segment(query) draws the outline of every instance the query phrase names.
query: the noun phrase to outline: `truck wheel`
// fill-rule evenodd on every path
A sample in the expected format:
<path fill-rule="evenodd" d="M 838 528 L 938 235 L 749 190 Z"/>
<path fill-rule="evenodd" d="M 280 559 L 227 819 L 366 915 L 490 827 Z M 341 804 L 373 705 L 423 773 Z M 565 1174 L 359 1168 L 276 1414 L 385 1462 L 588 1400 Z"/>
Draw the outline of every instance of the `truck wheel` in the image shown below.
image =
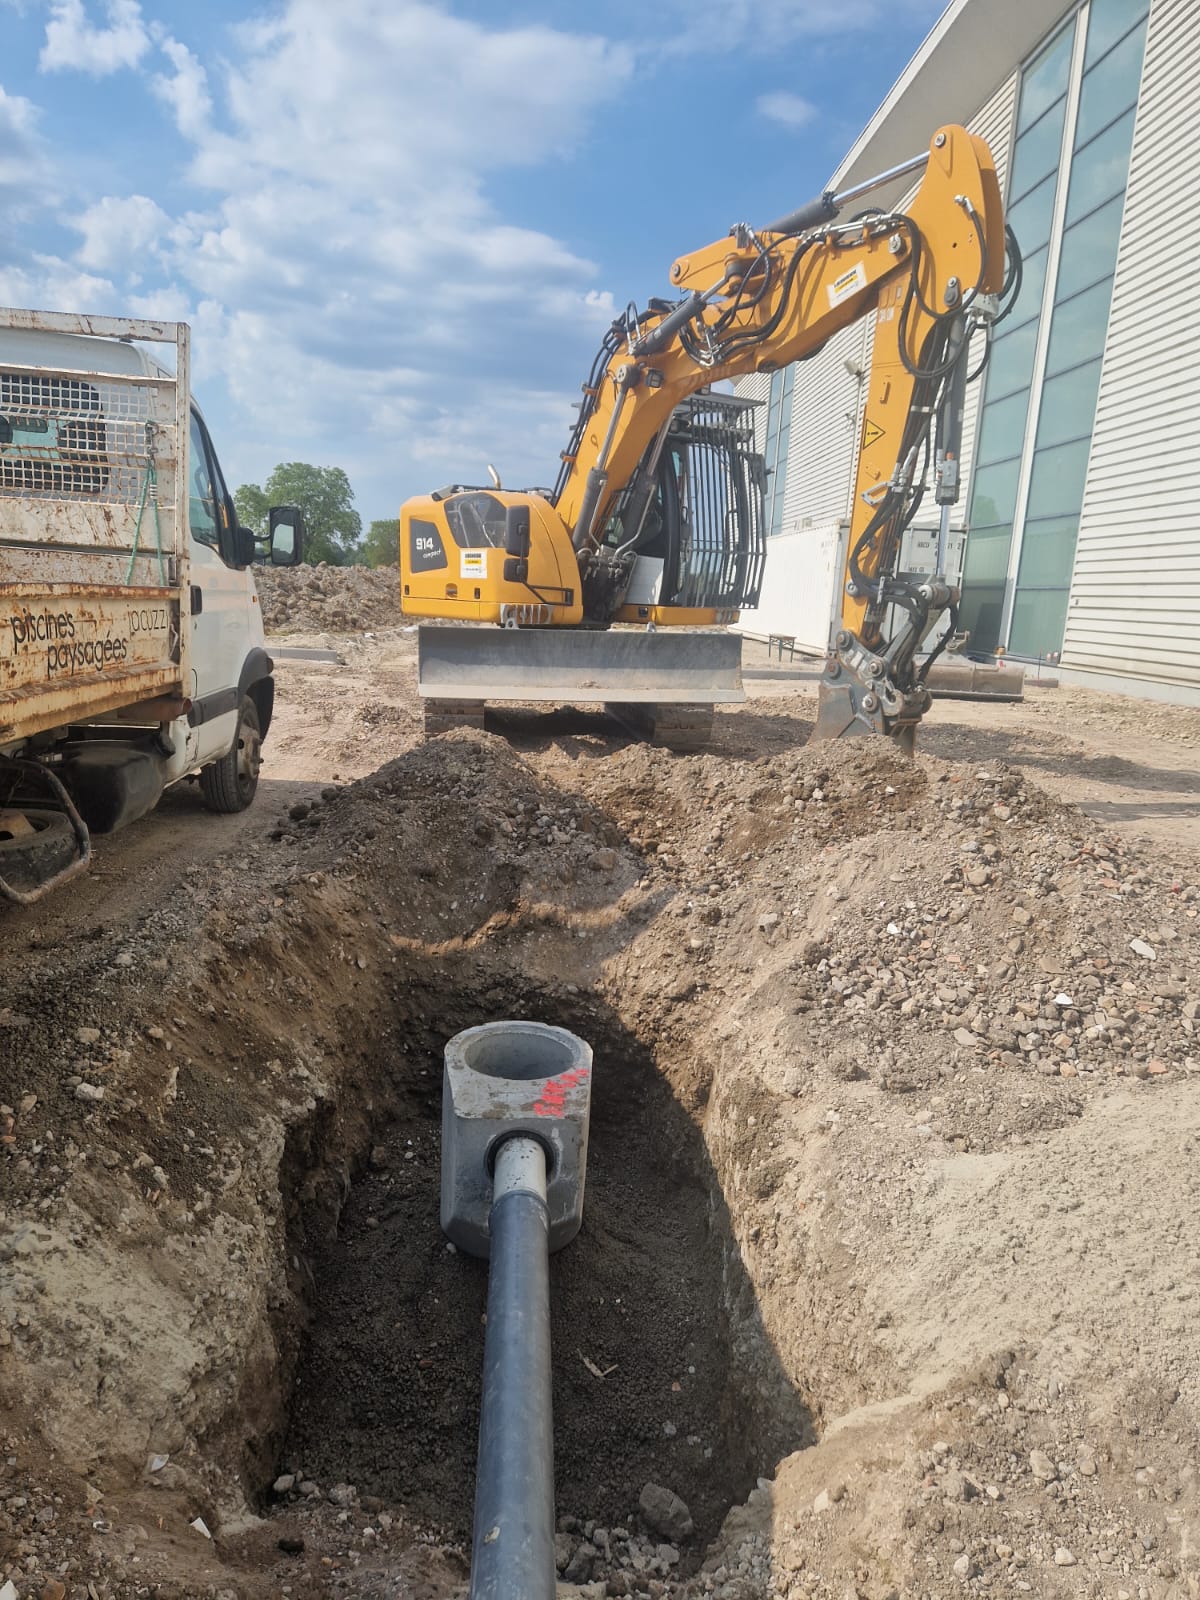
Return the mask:
<path fill-rule="evenodd" d="M 31 888 L 58 873 L 80 854 L 80 847 L 69 818 L 60 811 L 22 806 L 17 813 L 0 811 L 0 876 L 22 889 Z M 13 825 L 19 815 L 21 826 Z"/>
<path fill-rule="evenodd" d="M 211 811 L 223 814 L 237 813 L 247 808 L 254 799 L 260 773 L 262 741 L 258 711 L 253 699 L 248 695 L 243 697 L 239 711 L 236 734 L 232 747 L 223 757 L 200 770 L 200 785 L 205 802 Z"/>

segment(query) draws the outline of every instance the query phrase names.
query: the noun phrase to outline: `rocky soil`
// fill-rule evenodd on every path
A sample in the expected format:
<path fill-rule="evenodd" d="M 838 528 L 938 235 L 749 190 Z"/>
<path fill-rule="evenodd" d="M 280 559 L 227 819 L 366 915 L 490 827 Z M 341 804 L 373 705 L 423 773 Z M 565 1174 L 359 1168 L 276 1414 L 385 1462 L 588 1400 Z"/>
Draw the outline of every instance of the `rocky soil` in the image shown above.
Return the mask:
<path fill-rule="evenodd" d="M 339 641 L 346 665 L 281 666 L 277 756 L 289 781 L 271 783 L 222 854 L 186 798 L 98 850 L 99 883 L 36 926 L 9 912 L 0 1019 L 0 1597 L 460 1596 L 465 1590 L 483 1271 L 447 1250 L 436 1225 L 440 1046 L 457 1028 L 509 1014 L 572 1026 L 596 1049 L 593 1145 L 583 1234 L 555 1262 L 555 1377 L 562 1592 L 596 1596 L 938 1600 L 973 1594 L 1175 1600 L 1198 1594 L 1200 1088 L 1200 864 L 1194 842 L 1197 714 L 1155 709 L 1153 736 L 1114 698 L 1051 690 L 1025 708 L 937 707 L 914 762 L 878 745 L 803 747 L 813 708 L 801 685 L 783 684 L 720 718 L 712 754 L 676 757 L 635 744 L 596 717 L 507 717 L 492 731 L 417 743 L 407 637 Z M 174 842 L 142 900 L 130 887 L 156 827 Z"/>
<path fill-rule="evenodd" d="M 292 568 L 255 568 L 255 579 L 263 611 L 264 624 L 268 632 L 278 634 L 300 632 L 352 634 L 365 630 L 394 627 L 400 622 L 398 568 L 335 567 L 323 563 Z"/>

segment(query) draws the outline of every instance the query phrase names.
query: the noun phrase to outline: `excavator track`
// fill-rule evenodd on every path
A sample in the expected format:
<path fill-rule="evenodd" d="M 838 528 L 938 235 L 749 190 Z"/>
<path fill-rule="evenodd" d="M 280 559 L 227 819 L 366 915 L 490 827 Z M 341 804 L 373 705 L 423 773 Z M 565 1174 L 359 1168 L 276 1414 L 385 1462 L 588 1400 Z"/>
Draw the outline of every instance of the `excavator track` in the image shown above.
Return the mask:
<path fill-rule="evenodd" d="M 431 737 L 461 728 L 480 730 L 484 729 L 485 713 L 485 702 L 481 700 L 460 700 L 439 699 L 423 701 L 425 737 Z"/>
<path fill-rule="evenodd" d="M 678 753 L 696 753 L 705 750 L 711 741 L 714 710 L 712 704 L 647 704 L 607 703 L 604 711 L 635 736 Z"/>

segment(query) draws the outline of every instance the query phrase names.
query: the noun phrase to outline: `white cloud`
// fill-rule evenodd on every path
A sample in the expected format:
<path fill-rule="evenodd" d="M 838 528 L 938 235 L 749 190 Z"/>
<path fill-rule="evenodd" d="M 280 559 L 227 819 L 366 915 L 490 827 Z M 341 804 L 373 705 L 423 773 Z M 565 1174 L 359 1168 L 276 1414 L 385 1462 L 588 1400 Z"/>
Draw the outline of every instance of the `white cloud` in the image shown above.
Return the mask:
<path fill-rule="evenodd" d="M 185 144 L 186 160 L 166 159 L 194 187 L 190 210 L 174 205 L 145 173 L 135 180 L 142 193 L 91 189 L 68 222 L 81 237 L 74 263 L 46 255 L 9 270 L 7 299 L 167 316 L 192 322 L 195 380 L 226 391 L 235 421 L 223 446 L 230 477 L 260 479 L 280 459 L 335 459 L 387 500 L 361 506 L 367 517 L 390 511 L 404 494 L 449 478 L 477 479 L 490 458 L 510 482 L 552 479 L 569 423 L 573 364 L 583 370 L 615 307 L 594 266 L 550 227 L 533 227 L 492 199 L 496 180 L 514 169 L 548 166 L 569 156 L 640 71 L 652 73 L 665 48 L 749 51 L 802 39 L 841 38 L 884 17 L 885 0 L 660 0 L 666 23 L 632 47 L 565 25 L 491 23 L 465 17 L 442 0 L 278 0 L 255 19 L 216 34 L 224 58 L 195 36 L 189 49 L 130 0 L 51 0 L 42 67 L 108 74 L 132 65 Z M 791 129 L 812 121 L 812 106 L 791 89 L 762 94 L 757 112 Z M 29 148 L 32 107 L 0 98 L 0 181 L 3 185 L 5 112 Z M 647 13 L 641 0 L 616 0 L 603 19 L 635 36 Z M 934 0 L 889 0 L 909 12 Z"/>
<path fill-rule="evenodd" d="M 232 479 L 261 479 L 279 459 L 337 460 L 352 475 L 365 517 L 392 513 L 403 495 L 451 478 L 478 480 L 491 459 L 510 483 L 551 480 L 570 420 L 569 394 L 615 310 L 596 267 L 539 216 L 537 227 L 492 198 L 507 173 L 568 158 L 640 73 L 661 67 L 661 36 L 631 48 L 571 27 L 474 21 L 452 0 L 275 0 L 257 19 L 185 45 L 128 0 L 52 0 L 43 65 L 106 73 L 128 64 L 163 111 L 164 171 L 191 180 L 190 210 L 173 203 L 145 170 L 132 181 L 147 193 L 90 190 L 70 221 L 81 241 L 73 262 L 45 255 L 0 279 L 1 298 L 179 318 L 193 323 L 193 369 L 201 395 L 225 392 L 234 414 L 219 438 Z M 679 48 L 750 51 L 811 40 L 813 52 L 885 19 L 885 0 L 660 0 Z M 782 89 L 760 95 L 756 113 L 790 130 L 812 124 L 815 108 L 796 91 Z M 18 105 L 28 146 L 33 107 L 0 97 L 0 186 L 3 182 L 5 109 Z M 889 0 L 909 16 L 936 10 L 936 0 Z M 627 0 L 631 36 L 645 4 Z M 179 161 L 168 115 L 187 152 Z"/>
<path fill-rule="evenodd" d="M 37 110 L 29 100 L 17 95 L 10 95 L 0 85 L 0 199 L 8 209 L 26 199 L 32 199 L 45 175 L 45 162 L 37 136 Z"/>
<path fill-rule="evenodd" d="M 80 270 L 76 265 L 56 256 L 34 254 L 25 265 L 0 264 L 0 304 L 56 311 L 66 310 L 110 314 L 120 309 L 118 292 L 111 280 Z"/>
<path fill-rule="evenodd" d="M 336 182 L 343 189 L 385 197 L 410 188 L 427 197 L 446 194 L 465 173 L 475 177 L 489 169 L 549 160 L 575 142 L 597 106 L 623 84 L 633 67 L 629 52 L 602 39 L 534 26 L 492 30 L 420 0 L 345 0 L 335 8 L 320 0 L 290 0 L 277 18 L 241 28 L 245 59 L 229 73 L 227 88 L 235 131 L 228 139 L 210 138 L 201 154 L 197 175 L 218 181 L 229 177 L 227 163 Z"/>
<path fill-rule="evenodd" d="M 127 273 L 145 271 L 145 254 L 155 249 L 171 228 L 171 218 L 151 199 L 141 194 L 123 198 L 105 197 L 85 211 L 74 225 L 85 237 L 78 257 L 85 266 L 102 270 L 124 269 Z"/>
<path fill-rule="evenodd" d="M 653 20 L 643 25 L 643 48 L 653 55 L 675 55 L 683 53 L 726 53 L 735 50 L 764 55 L 803 41 L 844 41 L 868 31 L 883 35 L 896 21 L 926 20 L 931 28 L 943 8 L 942 0 L 661 0 L 652 8 L 637 6 L 642 18 Z"/>
<path fill-rule="evenodd" d="M 756 108 L 761 116 L 786 128 L 795 129 L 808 125 L 818 116 L 818 109 L 814 104 L 800 96 L 788 91 L 778 91 L 762 95 L 757 99 Z"/>
<path fill-rule="evenodd" d="M 407 488 L 418 488 L 434 460 L 445 477 L 483 470 L 476 454 L 515 452 L 516 470 L 551 475 L 569 422 L 566 394 L 552 401 L 564 341 L 578 348 L 581 365 L 614 313 L 610 297 L 596 288 L 596 267 L 551 235 L 496 215 L 485 189 L 492 170 L 555 160 L 582 135 L 599 106 L 621 89 L 631 73 L 631 56 L 601 39 L 542 27 L 488 28 L 417 0 L 344 0 L 336 9 L 312 0 L 290 0 L 276 17 L 237 29 L 238 55 L 218 73 L 166 37 L 161 45 L 175 72 L 151 85 L 193 147 L 192 178 L 213 194 L 209 210 L 176 217 L 169 229 L 135 197 L 103 201 L 81 219 L 89 260 L 113 262 L 123 216 L 146 227 L 145 245 L 162 251 L 173 285 L 228 312 L 208 319 L 207 333 L 229 390 L 256 432 L 264 412 L 292 455 L 304 439 L 328 443 L 330 417 L 360 446 L 365 470 L 400 472 L 403 459 L 427 463 Z M 542 427 L 547 407 L 556 412 L 552 442 Z M 468 458 L 443 462 L 457 442 Z M 131 229 L 128 267 L 140 254 Z"/>
<path fill-rule="evenodd" d="M 15 144 L 24 141 L 32 136 L 37 118 L 37 111 L 32 102 L 21 96 L 8 94 L 0 85 L 0 150 L 6 149 L 10 140 Z"/>
<path fill-rule="evenodd" d="M 166 192 L 141 175 L 142 193 L 91 191 L 70 216 L 46 209 L 81 237 L 75 260 L 18 252 L 0 278 L 0 301 L 187 319 L 193 325 L 193 374 L 202 395 L 224 390 L 235 412 L 221 439 L 226 470 L 233 479 L 260 478 L 282 459 L 338 460 L 362 487 L 364 516 L 392 513 L 402 496 L 451 477 L 477 476 L 495 458 L 510 481 L 552 478 L 571 417 L 561 369 L 565 350 L 583 367 L 615 311 L 593 265 L 552 234 L 499 211 L 487 192 L 494 173 L 563 159 L 632 77 L 632 53 L 599 37 L 552 27 L 489 25 L 463 18 L 428 0 L 283 0 L 268 17 L 221 34 L 226 59 L 189 49 L 129 0 L 52 0 L 42 65 L 104 74 L 135 64 L 150 95 L 166 109 L 191 155 L 186 174 L 204 193 L 203 209 L 167 209 Z M 5 119 L 28 140 L 35 108 L 0 99 L 0 182 L 3 172 Z"/>
<path fill-rule="evenodd" d="M 205 131 L 212 105 L 206 72 L 202 64 L 186 46 L 168 36 L 161 41 L 161 48 L 175 69 L 173 75 L 159 74 L 151 79 L 153 91 L 172 111 L 179 131 L 187 138 L 198 139 Z"/>
<path fill-rule="evenodd" d="M 46 27 L 45 42 L 38 60 L 42 71 L 79 70 L 95 77 L 103 77 L 122 69 L 136 67 L 150 48 L 151 41 L 137 0 L 104 0 L 108 26 L 94 26 L 89 19 L 82 0 L 50 0 L 50 18 Z"/>

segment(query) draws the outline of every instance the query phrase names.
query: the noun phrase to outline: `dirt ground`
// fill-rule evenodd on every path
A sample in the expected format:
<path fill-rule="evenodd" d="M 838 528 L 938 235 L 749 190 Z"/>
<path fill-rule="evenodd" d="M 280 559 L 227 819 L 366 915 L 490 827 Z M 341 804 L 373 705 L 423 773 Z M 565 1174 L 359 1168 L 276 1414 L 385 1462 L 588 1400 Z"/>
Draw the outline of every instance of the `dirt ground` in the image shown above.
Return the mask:
<path fill-rule="evenodd" d="M 940 1600 L 966 1593 L 1170 1600 L 1199 1594 L 1200 1202 L 1200 713 L 1064 688 L 1031 690 L 1021 706 L 936 704 L 912 762 L 877 744 L 804 747 L 815 709 L 810 670 L 746 645 L 749 704 L 720 714 L 711 752 L 681 757 L 635 743 L 597 713 L 515 714 L 423 744 L 414 696 L 414 636 L 337 601 L 275 644 L 334 658 L 278 656 L 278 708 L 257 803 L 239 818 L 210 817 L 187 785 L 142 823 L 97 844 L 94 873 L 39 912 L 0 915 L 8 958 L 0 990 L 0 1587 L 1 1600 L 463 1595 L 485 1286 L 483 1267 L 447 1250 L 437 1222 L 441 1046 L 458 1028 L 512 1014 L 571 1026 L 595 1047 L 593 1135 L 583 1233 L 553 1264 L 559 1558 L 565 1595 Z M 639 1506 L 647 1482 L 675 1492 L 691 1515 L 670 1520 Z"/>

